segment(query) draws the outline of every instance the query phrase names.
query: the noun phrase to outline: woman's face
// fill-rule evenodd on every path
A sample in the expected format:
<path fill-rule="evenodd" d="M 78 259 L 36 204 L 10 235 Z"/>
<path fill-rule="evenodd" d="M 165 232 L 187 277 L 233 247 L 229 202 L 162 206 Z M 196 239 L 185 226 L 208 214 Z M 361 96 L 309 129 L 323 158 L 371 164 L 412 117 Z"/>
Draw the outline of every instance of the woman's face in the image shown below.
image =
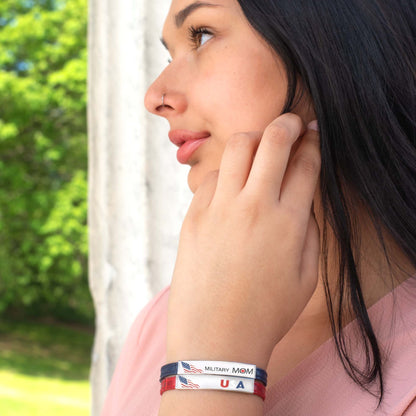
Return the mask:
<path fill-rule="evenodd" d="M 167 119 L 171 129 L 169 136 L 173 142 L 179 146 L 178 160 L 191 166 L 188 178 L 189 187 L 194 193 L 209 171 L 219 169 L 221 158 L 227 140 L 233 133 L 255 131 L 261 133 L 270 122 L 280 115 L 285 103 L 287 88 L 287 79 L 284 69 L 283 63 L 271 48 L 249 24 L 236 0 L 212 0 L 194 2 L 193 0 L 173 0 L 163 30 L 163 40 L 172 58 L 171 62 L 149 88 L 145 98 L 145 105 L 149 111 Z M 300 105 L 295 111 L 307 122 L 314 118 L 307 110 L 308 105 Z"/>

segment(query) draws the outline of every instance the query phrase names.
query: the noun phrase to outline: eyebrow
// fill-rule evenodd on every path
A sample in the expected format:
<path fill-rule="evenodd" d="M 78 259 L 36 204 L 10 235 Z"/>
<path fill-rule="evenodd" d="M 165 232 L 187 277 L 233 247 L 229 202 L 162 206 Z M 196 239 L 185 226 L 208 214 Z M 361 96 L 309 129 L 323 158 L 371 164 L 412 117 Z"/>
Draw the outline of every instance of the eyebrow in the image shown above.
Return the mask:
<path fill-rule="evenodd" d="M 175 22 L 177 29 L 181 28 L 188 16 L 196 10 L 203 7 L 221 7 L 221 5 L 204 2 L 199 1 L 195 1 L 197 2 L 192 3 L 180 11 L 175 15 Z M 160 40 L 163 45 L 167 50 L 168 48 L 167 44 L 163 37 Z"/>
<path fill-rule="evenodd" d="M 178 29 L 182 26 L 187 17 L 196 10 L 202 7 L 218 7 L 221 5 L 204 2 L 198 1 L 189 5 L 175 15 L 175 22 Z"/>

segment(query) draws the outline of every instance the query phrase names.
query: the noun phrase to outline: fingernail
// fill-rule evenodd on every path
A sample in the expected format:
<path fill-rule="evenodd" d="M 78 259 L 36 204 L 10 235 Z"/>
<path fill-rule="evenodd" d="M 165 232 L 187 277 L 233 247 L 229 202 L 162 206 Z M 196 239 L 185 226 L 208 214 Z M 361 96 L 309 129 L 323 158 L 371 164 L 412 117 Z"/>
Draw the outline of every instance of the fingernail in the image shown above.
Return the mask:
<path fill-rule="evenodd" d="M 307 126 L 307 127 L 309 130 L 313 130 L 319 132 L 318 120 L 314 120 L 310 122 Z"/>

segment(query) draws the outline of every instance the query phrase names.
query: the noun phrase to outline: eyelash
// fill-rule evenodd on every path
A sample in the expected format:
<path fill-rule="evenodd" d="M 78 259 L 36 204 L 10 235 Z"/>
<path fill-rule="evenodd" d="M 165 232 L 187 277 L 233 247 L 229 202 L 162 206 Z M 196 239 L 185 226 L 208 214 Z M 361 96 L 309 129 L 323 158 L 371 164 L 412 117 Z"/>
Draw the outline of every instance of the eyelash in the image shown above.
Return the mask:
<path fill-rule="evenodd" d="M 201 40 L 201 36 L 205 34 L 209 35 L 213 35 L 213 34 L 210 30 L 205 27 L 200 27 L 190 26 L 188 29 L 188 37 L 193 47 L 193 49 L 197 49 L 201 46 L 200 44 Z"/>
<path fill-rule="evenodd" d="M 196 50 L 202 45 L 200 44 L 201 40 L 201 36 L 205 34 L 209 35 L 213 35 L 213 34 L 210 30 L 205 27 L 200 27 L 190 26 L 188 29 L 188 38 L 192 46 L 192 50 Z M 168 64 L 172 63 L 172 59 L 168 59 Z"/>

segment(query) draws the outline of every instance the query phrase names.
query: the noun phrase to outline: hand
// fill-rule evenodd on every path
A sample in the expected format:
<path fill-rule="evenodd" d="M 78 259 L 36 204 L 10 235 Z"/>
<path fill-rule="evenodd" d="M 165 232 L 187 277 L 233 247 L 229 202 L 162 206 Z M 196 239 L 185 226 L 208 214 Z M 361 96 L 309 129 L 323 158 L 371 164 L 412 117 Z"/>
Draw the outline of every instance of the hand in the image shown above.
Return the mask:
<path fill-rule="evenodd" d="M 270 124 L 260 140 L 250 133 L 237 134 L 230 138 L 225 149 L 219 172 L 211 172 L 196 192 L 182 227 L 177 259 L 170 292 L 168 319 L 168 361 L 195 359 L 241 361 L 266 367 L 274 347 L 294 323 L 312 295 L 317 283 L 319 255 L 319 232 L 311 209 L 320 170 L 320 158 L 318 132 L 304 129 L 301 118 L 293 114 L 284 114 Z"/>

